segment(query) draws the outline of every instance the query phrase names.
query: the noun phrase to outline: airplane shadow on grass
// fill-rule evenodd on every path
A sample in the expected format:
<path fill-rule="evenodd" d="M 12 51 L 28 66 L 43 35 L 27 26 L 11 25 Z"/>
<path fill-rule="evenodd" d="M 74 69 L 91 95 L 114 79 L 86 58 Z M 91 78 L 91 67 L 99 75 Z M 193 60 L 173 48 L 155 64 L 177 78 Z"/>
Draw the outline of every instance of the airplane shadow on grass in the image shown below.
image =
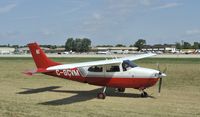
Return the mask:
<path fill-rule="evenodd" d="M 62 99 L 58 99 L 50 101 L 40 103 L 38 104 L 47 105 L 55 105 L 53 106 L 62 105 L 76 103 L 90 100 L 96 98 L 97 98 L 97 94 L 102 91 L 103 91 L 103 88 L 99 88 L 88 91 L 83 91 L 63 90 L 56 90 L 54 89 L 61 88 L 60 86 L 48 86 L 50 87 L 46 87 L 34 89 L 22 88 L 27 90 L 25 91 L 19 92 L 16 94 L 32 94 L 45 92 L 49 92 L 64 93 L 68 93 L 77 94 L 70 97 L 67 97 Z M 120 97 L 137 98 L 141 98 L 140 94 L 126 93 L 121 93 L 115 92 L 114 88 L 107 88 L 106 93 L 107 96 L 114 97 Z M 150 98 L 154 98 L 156 97 L 151 96 L 147 96 Z"/>

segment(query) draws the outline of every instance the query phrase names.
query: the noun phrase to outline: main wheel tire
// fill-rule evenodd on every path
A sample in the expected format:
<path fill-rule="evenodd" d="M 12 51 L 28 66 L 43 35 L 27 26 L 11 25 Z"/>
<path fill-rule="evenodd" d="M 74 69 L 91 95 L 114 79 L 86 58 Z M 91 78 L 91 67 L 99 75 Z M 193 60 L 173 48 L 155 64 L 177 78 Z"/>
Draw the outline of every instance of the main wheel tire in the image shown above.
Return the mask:
<path fill-rule="evenodd" d="M 141 97 L 147 97 L 149 95 L 145 92 L 142 92 L 141 95 Z"/>
<path fill-rule="evenodd" d="M 120 92 L 125 92 L 125 88 L 117 88 L 117 91 Z"/>
<path fill-rule="evenodd" d="M 98 93 L 97 98 L 100 99 L 105 99 L 106 95 L 105 93 Z"/>

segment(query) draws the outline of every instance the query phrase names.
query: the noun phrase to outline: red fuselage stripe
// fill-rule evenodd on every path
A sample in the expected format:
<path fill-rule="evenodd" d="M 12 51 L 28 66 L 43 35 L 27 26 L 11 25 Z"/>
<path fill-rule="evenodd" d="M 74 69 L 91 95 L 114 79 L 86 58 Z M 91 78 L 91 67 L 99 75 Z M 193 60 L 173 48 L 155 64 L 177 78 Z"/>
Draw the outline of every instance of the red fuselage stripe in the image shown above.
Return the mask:
<path fill-rule="evenodd" d="M 89 77 L 73 76 L 69 77 L 69 76 L 62 75 L 58 76 L 53 70 L 53 72 L 45 73 L 45 74 L 58 77 L 62 78 L 76 81 L 80 82 L 87 83 L 94 85 L 102 86 L 115 87 L 127 88 L 144 89 L 150 87 L 154 85 L 155 85 L 158 80 L 158 78 L 113 78 L 97 77 Z"/>

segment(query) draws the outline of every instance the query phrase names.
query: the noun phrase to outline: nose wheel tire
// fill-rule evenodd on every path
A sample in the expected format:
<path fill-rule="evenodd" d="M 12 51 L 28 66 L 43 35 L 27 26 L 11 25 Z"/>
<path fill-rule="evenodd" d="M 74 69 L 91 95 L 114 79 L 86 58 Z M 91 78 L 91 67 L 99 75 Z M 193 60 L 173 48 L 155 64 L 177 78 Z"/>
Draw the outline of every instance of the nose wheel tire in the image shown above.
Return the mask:
<path fill-rule="evenodd" d="M 141 97 L 148 97 L 148 95 L 144 90 L 141 94 Z"/>
<path fill-rule="evenodd" d="M 97 98 L 100 99 L 105 99 L 106 98 L 106 94 L 104 93 L 98 93 Z"/>

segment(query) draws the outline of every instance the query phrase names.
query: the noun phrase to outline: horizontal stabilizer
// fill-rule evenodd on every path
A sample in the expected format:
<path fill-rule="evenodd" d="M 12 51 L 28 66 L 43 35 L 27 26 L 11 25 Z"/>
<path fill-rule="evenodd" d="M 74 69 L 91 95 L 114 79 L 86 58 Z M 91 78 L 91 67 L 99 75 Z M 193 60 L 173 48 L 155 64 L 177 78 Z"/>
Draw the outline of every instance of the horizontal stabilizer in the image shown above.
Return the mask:
<path fill-rule="evenodd" d="M 34 70 L 27 70 L 23 72 L 25 74 L 30 76 L 37 73 L 44 73 L 51 72 L 53 70 L 48 70 L 41 68 Z"/>

